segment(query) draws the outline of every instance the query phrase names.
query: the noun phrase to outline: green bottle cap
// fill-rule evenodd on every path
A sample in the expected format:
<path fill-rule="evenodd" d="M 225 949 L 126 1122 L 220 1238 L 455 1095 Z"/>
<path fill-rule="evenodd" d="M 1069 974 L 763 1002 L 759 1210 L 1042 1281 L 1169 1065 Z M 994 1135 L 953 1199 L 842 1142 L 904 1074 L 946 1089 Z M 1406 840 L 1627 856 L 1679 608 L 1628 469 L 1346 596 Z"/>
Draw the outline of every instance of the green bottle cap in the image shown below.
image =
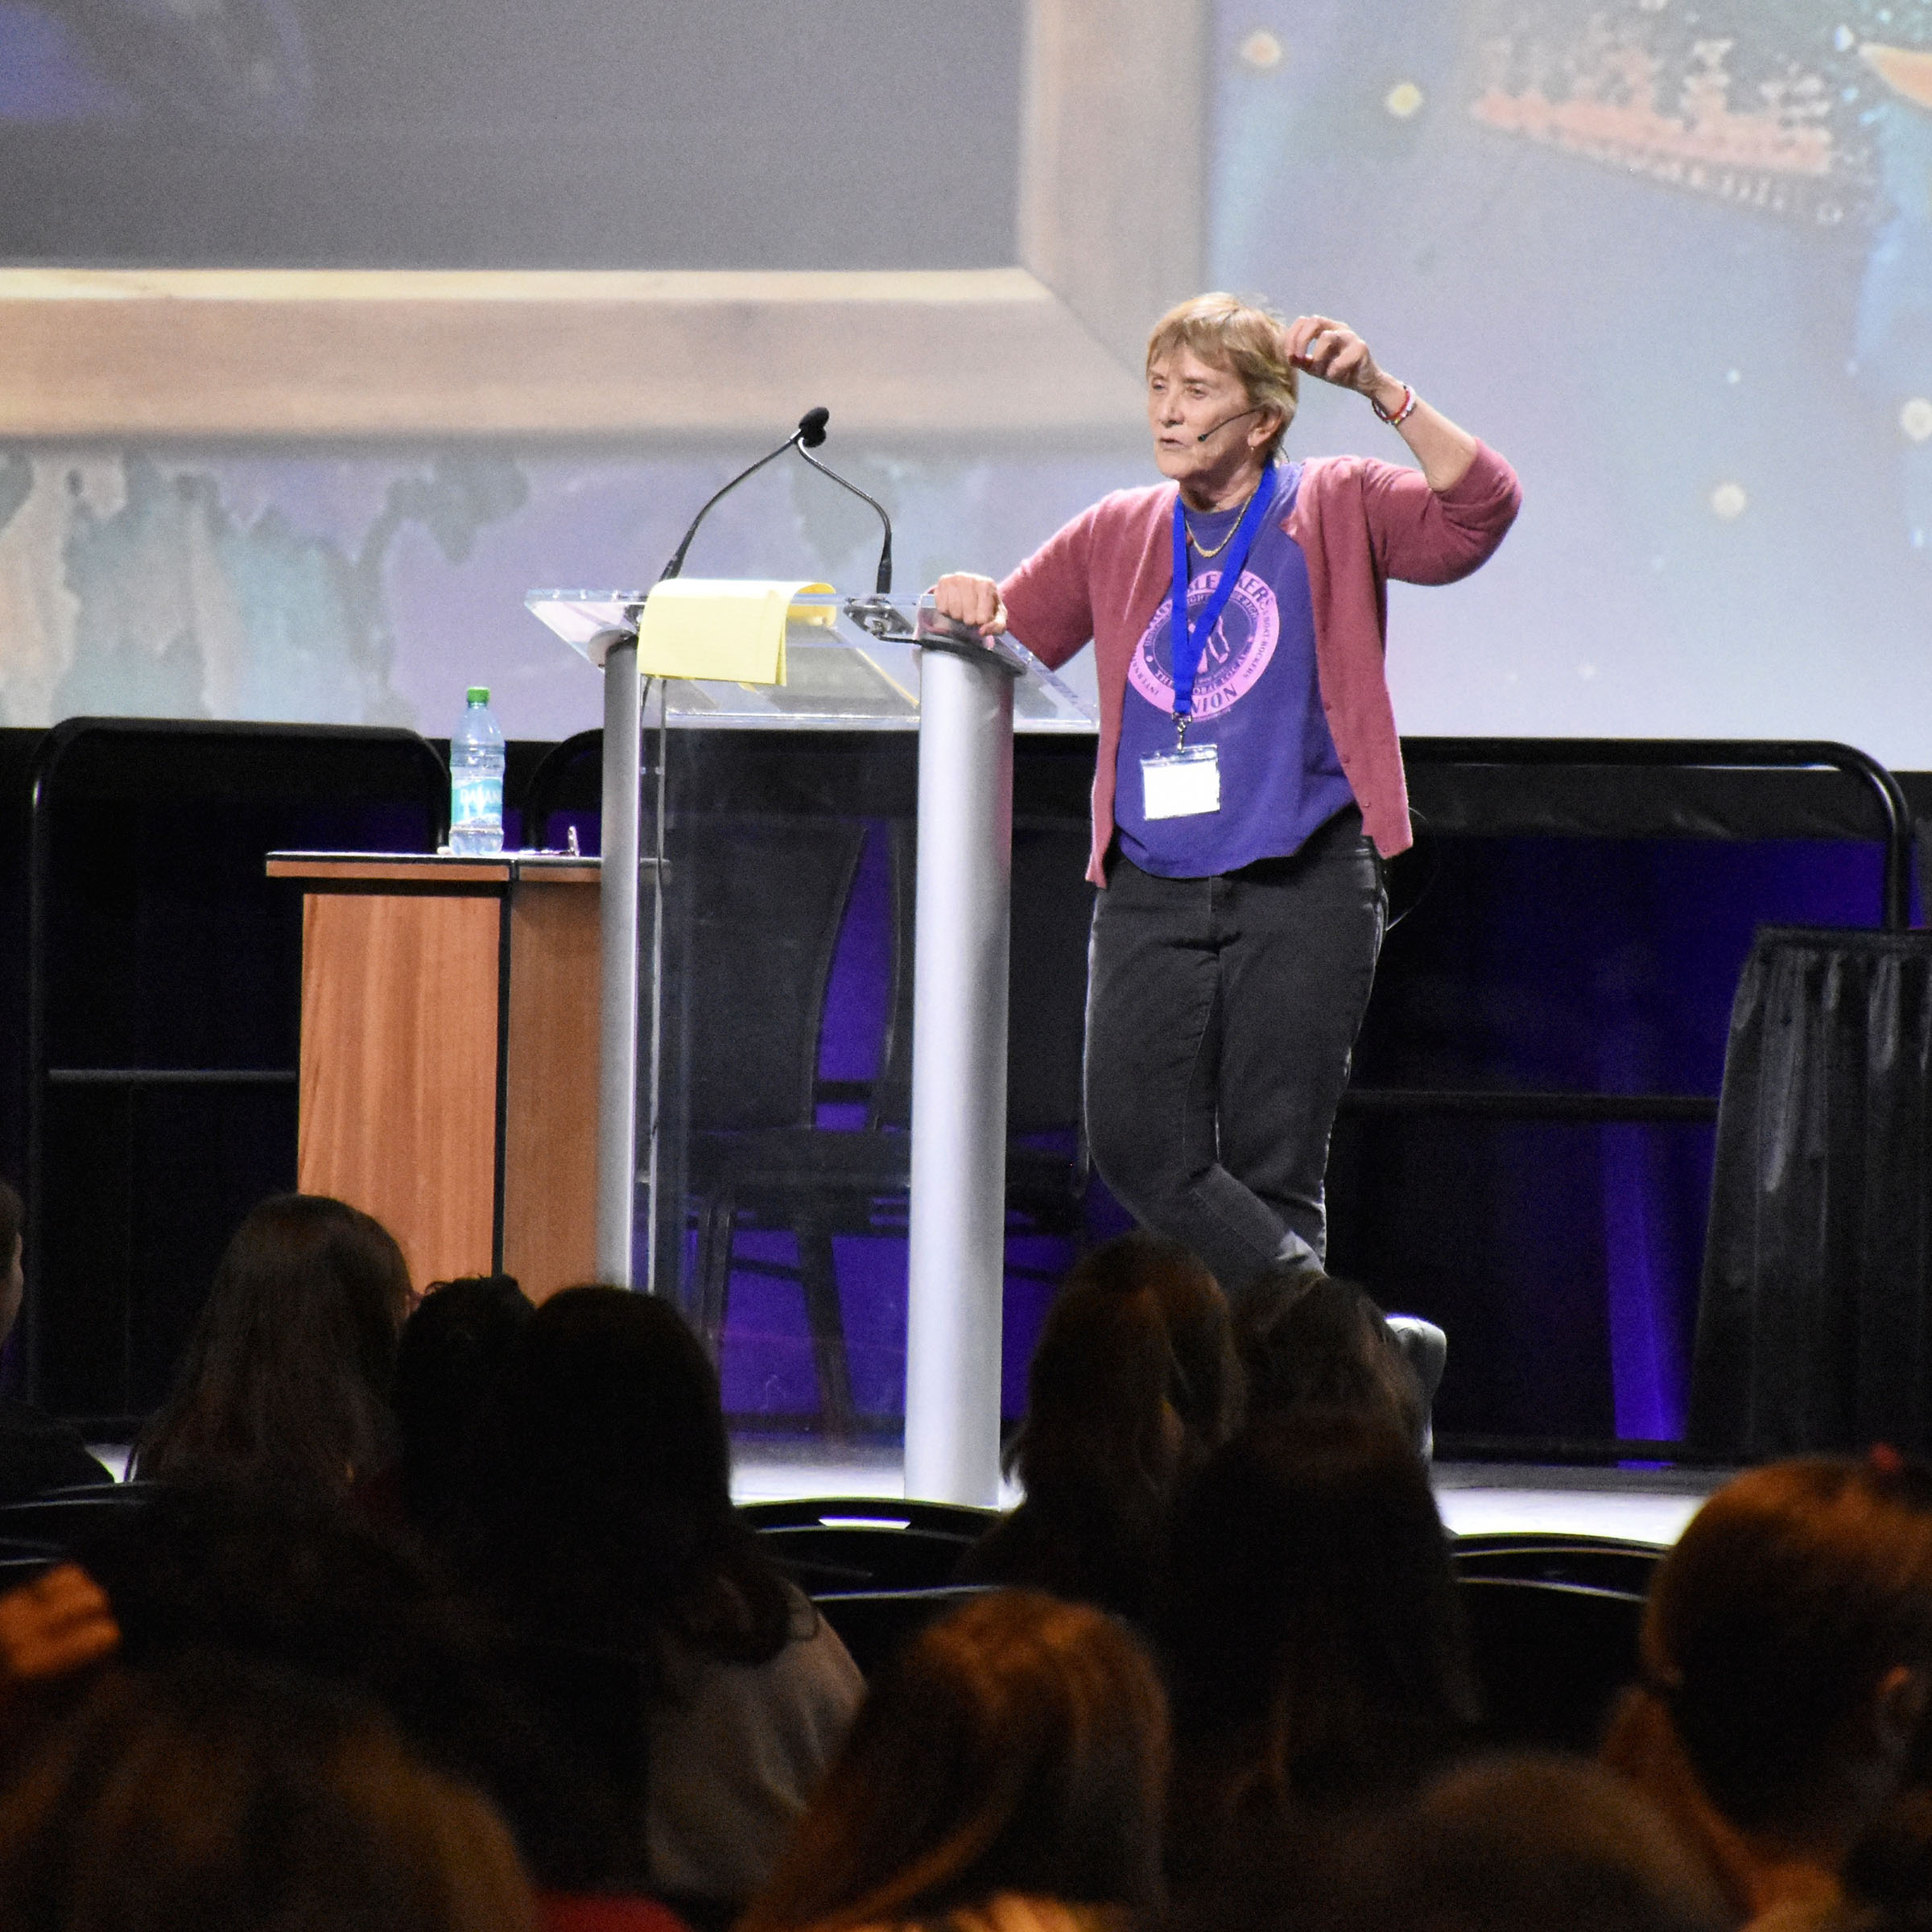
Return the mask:
<path fill-rule="evenodd" d="M 488 687 L 469 687 L 467 691 L 467 703 L 472 706 L 488 704 L 490 695 Z"/>

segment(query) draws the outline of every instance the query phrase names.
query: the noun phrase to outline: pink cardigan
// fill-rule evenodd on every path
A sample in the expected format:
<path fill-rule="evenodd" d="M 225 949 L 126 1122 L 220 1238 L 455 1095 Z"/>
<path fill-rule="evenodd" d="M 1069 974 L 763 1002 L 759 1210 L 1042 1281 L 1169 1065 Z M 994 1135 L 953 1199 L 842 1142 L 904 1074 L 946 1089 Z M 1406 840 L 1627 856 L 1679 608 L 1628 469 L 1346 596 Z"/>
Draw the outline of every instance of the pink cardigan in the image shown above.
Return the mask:
<path fill-rule="evenodd" d="M 1282 525 L 1307 556 L 1321 696 L 1333 741 L 1370 836 L 1385 857 L 1411 844 L 1406 781 L 1385 670 L 1387 579 L 1443 584 L 1468 575 L 1495 551 L 1515 517 L 1521 498 L 1517 477 L 1505 460 L 1480 444 L 1468 473 L 1447 492 L 1433 493 L 1419 471 L 1354 456 L 1307 460 L 1294 507 Z M 1001 584 L 1011 633 L 1051 668 L 1065 663 L 1091 638 L 1095 643 L 1100 715 L 1088 878 L 1104 886 L 1101 862 L 1113 835 L 1116 765 L 1129 663 L 1141 635 L 1171 586 L 1170 518 L 1176 486 L 1170 483 L 1110 494 L 1066 525 Z"/>

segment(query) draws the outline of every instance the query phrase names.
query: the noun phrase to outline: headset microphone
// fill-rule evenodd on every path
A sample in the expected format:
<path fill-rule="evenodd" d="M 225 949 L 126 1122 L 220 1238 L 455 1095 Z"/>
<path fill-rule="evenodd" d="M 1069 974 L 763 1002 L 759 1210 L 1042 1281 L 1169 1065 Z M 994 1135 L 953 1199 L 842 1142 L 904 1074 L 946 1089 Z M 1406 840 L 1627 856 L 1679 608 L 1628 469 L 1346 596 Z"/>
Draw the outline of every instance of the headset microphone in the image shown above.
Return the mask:
<path fill-rule="evenodd" d="M 1197 436 L 1196 442 L 1203 442 L 1234 422 L 1261 412 L 1269 406 L 1263 405 L 1254 407 L 1231 416 L 1212 426 L 1209 430 Z"/>

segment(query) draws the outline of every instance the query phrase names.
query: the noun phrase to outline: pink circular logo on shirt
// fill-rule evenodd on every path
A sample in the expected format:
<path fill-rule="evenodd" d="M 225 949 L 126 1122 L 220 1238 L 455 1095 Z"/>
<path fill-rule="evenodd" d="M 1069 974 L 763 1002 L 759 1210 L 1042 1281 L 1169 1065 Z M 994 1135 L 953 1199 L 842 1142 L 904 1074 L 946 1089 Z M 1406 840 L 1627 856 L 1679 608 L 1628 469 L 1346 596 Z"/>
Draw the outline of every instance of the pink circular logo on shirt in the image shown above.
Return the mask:
<path fill-rule="evenodd" d="M 1245 570 L 1202 650 L 1193 692 L 1193 715 L 1199 719 L 1213 717 L 1228 710 L 1253 687 L 1273 658 L 1280 632 L 1275 594 L 1263 579 Z M 1173 704 L 1171 598 L 1164 601 L 1146 630 L 1131 658 L 1128 677 L 1137 693 L 1165 712 Z M 1209 572 L 1193 579 L 1187 592 L 1190 616 L 1195 617 L 1220 583 L 1220 572 Z"/>

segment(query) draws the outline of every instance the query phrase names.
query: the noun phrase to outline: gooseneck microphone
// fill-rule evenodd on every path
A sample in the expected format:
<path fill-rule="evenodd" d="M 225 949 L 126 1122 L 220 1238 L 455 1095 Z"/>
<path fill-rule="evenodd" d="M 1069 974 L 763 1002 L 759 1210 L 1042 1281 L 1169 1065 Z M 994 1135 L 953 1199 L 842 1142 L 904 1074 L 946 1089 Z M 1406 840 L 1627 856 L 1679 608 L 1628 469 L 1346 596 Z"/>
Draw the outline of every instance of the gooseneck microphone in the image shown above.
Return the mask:
<path fill-rule="evenodd" d="M 815 445 L 824 441 L 830 411 L 821 405 L 807 411 L 786 441 L 727 482 L 701 506 L 661 574 L 659 581 L 679 576 L 688 547 L 702 522 L 718 502 L 758 471 L 796 446 Z"/>
<path fill-rule="evenodd" d="M 822 427 L 817 437 L 803 439 L 799 452 L 804 463 L 865 502 L 878 514 L 883 527 L 883 539 L 876 575 L 875 595 L 883 596 L 890 592 L 892 580 L 892 532 L 890 518 L 883 506 L 869 494 L 807 452 L 824 439 Z M 824 417 L 824 411 L 815 411 L 812 414 Z"/>
<path fill-rule="evenodd" d="M 1254 407 L 1227 418 L 1211 427 L 1209 430 L 1197 436 L 1196 442 L 1203 442 L 1232 423 L 1261 412 L 1269 406 L 1263 405 Z"/>
<path fill-rule="evenodd" d="M 786 440 L 728 481 L 701 506 L 661 574 L 659 581 L 679 576 L 689 546 L 704 518 L 720 500 L 762 468 L 795 448 L 806 464 L 865 502 L 880 516 L 885 531 L 877 578 L 877 592 L 881 594 L 890 590 L 891 581 L 891 525 L 886 512 L 874 499 L 807 453 L 826 441 L 830 410 L 819 405 L 807 411 Z"/>

